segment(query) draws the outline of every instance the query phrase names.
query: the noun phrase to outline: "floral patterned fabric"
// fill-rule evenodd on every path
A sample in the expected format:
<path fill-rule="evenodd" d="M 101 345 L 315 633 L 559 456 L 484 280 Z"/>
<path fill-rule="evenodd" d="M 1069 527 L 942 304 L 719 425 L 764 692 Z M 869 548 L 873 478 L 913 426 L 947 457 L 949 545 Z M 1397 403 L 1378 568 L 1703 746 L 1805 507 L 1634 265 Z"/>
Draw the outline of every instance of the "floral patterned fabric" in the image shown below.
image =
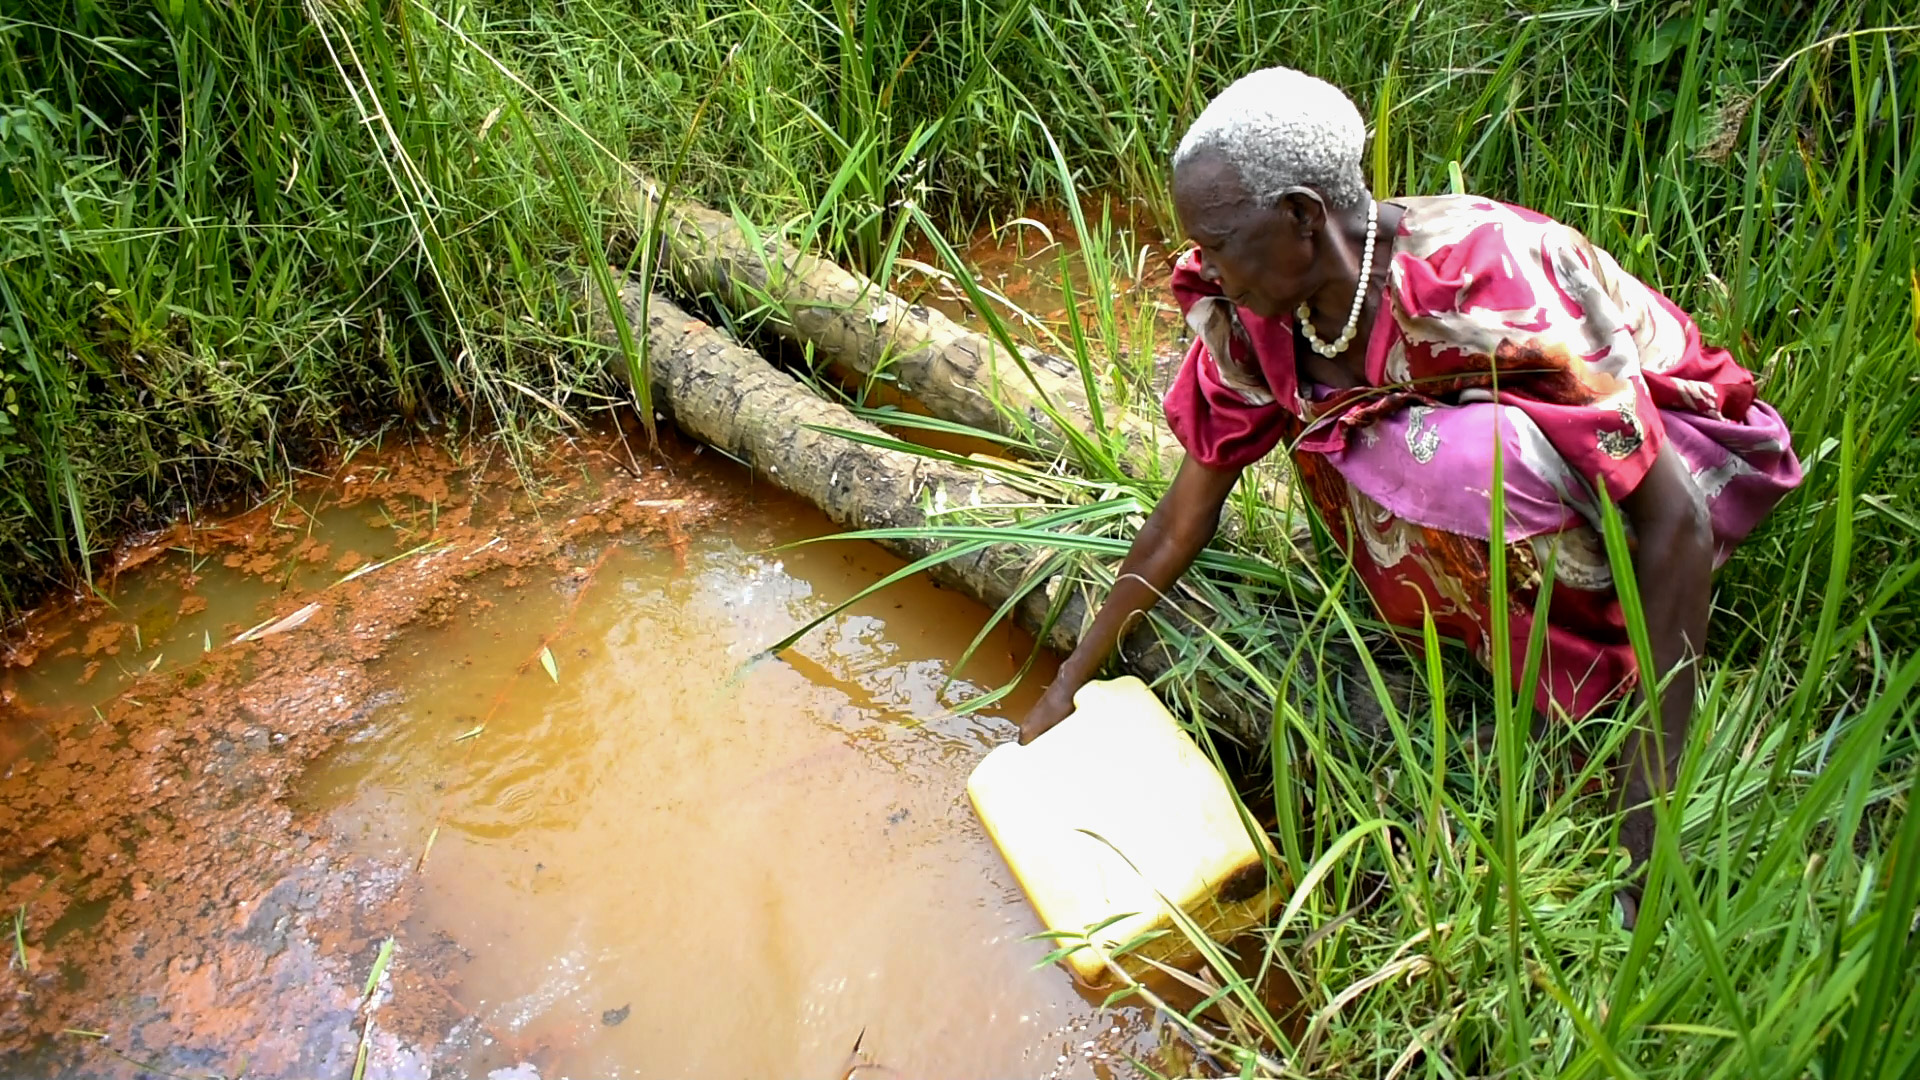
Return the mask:
<path fill-rule="evenodd" d="M 1469 195 L 1395 200 L 1406 211 L 1389 245 L 1386 296 L 1365 347 L 1366 386 L 1338 391 L 1303 382 L 1295 365 L 1296 330 L 1292 316 L 1269 319 L 1230 304 L 1202 275 L 1195 251 L 1177 261 L 1171 286 L 1197 337 L 1163 404 L 1170 428 L 1191 456 L 1216 468 L 1245 467 L 1286 442 L 1305 494 L 1354 563 L 1386 622 L 1417 632 L 1429 610 L 1440 628 L 1488 659 L 1488 551 L 1495 442 L 1503 454 L 1513 655 L 1523 657 L 1543 571 L 1551 559 L 1554 577 L 1542 681 L 1533 691 L 1541 708 L 1581 715 L 1631 686 L 1635 669 L 1598 528 L 1600 484 L 1617 501 L 1636 487 L 1664 445 L 1672 443 L 1706 497 L 1720 563 L 1801 476 L 1778 413 L 1754 397 L 1753 377 L 1723 349 L 1707 347 L 1690 317 L 1578 233 L 1537 213 Z"/>

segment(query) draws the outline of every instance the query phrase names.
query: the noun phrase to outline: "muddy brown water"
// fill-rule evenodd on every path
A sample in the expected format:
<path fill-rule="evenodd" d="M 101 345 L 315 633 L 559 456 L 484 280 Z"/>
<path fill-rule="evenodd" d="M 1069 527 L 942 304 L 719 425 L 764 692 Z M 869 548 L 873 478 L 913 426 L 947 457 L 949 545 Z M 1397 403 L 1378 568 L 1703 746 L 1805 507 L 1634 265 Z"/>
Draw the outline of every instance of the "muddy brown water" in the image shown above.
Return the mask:
<path fill-rule="evenodd" d="M 1016 336 L 1046 350 L 1057 348 L 1040 329 L 1044 327 L 1063 342 L 1069 340 L 1070 311 L 1079 317 L 1081 332 L 1097 336 L 1099 328 L 1093 297 L 1095 290 L 1083 241 L 1066 211 L 1031 207 L 1020 216 L 986 221 L 958 242 L 957 253 L 986 295 L 990 306 Z M 1177 361 L 1178 351 L 1164 344 L 1184 335 L 1183 321 L 1166 288 L 1166 281 L 1182 245 L 1172 244 L 1131 205 L 1120 205 L 1106 235 L 1106 257 L 1112 261 L 1107 280 L 1123 347 L 1166 348 Z M 916 302 L 926 303 L 977 332 L 988 333 L 987 324 L 965 291 L 945 273 L 945 262 L 924 240 L 907 251 L 910 264 L 896 267 L 894 287 Z M 1101 207 L 1094 203 L 1084 209 L 1092 228 L 1100 229 Z"/>
<path fill-rule="evenodd" d="M 0 885 L 9 958 L 0 1010 L 0 1074 L 19 1078 L 145 1075 L 348 1076 L 363 1052 L 368 1077 L 840 1076 L 856 1063 L 914 1076 L 1119 1077 L 1152 1040 L 1149 1018 L 1128 1006 L 1104 1011 L 1044 959 L 1033 916 L 965 801 L 964 779 L 1052 675 L 1047 658 L 1004 701 L 971 713 L 959 706 L 1016 676 L 1033 643 L 997 628 L 958 666 L 987 617 L 979 605 L 918 579 L 853 605 L 777 660 L 760 650 L 900 564 L 869 544 L 784 545 L 834 531 L 817 512 L 681 445 L 653 458 L 601 437 L 556 454 L 536 503 L 497 460 L 415 444 L 360 458 L 256 511 L 211 526 L 183 527 L 124 552 L 98 598 L 41 611 L 10 637 L 0 684 Z M 387 940 L 392 954 L 371 997 L 362 994 Z"/>

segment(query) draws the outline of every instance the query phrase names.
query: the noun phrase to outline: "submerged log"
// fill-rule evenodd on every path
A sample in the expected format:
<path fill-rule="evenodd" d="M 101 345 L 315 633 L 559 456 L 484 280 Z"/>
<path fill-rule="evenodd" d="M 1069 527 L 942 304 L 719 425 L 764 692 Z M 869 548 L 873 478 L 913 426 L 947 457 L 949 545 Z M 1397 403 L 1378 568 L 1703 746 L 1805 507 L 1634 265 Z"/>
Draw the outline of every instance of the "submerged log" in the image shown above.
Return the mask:
<path fill-rule="evenodd" d="M 778 237 L 749 235 L 733 217 L 685 200 L 670 200 L 663 230 L 666 268 L 691 295 L 711 294 L 731 312 L 764 311 L 770 328 L 788 340 L 812 346 L 817 355 L 867 377 L 883 369 L 897 380 L 899 388 L 937 416 L 1004 435 L 1034 436 L 1057 448 L 1064 440 L 1055 416 L 1084 434 L 1093 435 L 1086 390 L 1077 368 L 1070 361 L 1023 346 L 1016 356 L 992 338 L 964 328 L 939 311 L 907 302 L 863 276 L 798 249 Z M 1119 438 L 1119 458 L 1135 469 L 1159 467 L 1170 474 L 1179 457 L 1179 447 L 1154 418 L 1116 413 L 1109 405 L 1109 426 Z M 653 205 L 650 191 L 642 187 L 634 196 L 643 208 Z"/>
<path fill-rule="evenodd" d="M 828 428 L 880 436 L 885 434 L 842 407 L 822 400 L 791 376 L 658 294 L 645 301 L 654 401 L 685 432 L 748 464 L 758 475 L 820 507 L 835 523 L 852 529 L 913 528 L 957 521 L 935 507 L 1033 507 L 1034 497 L 975 469 L 857 442 L 819 429 Z M 1071 589 L 1044 642 L 1059 651 L 1070 651 L 1090 617 L 1088 598 L 1080 588 L 1027 581 L 1038 553 L 1029 546 L 1002 543 L 949 561 L 930 571 L 936 579 L 993 608 L 1024 592 L 1011 614 L 1016 624 L 1039 635 L 1060 587 Z M 1202 686 L 1199 695 L 1224 730 L 1251 746 L 1264 745 L 1272 704 Z M 1126 668 L 1152 683 L 1173 669 L 1179 643 L 1164 642 L 1150 620 L 1139 620 L 1122 643 Z M 944 549 L 945 541 L 919 538 L 880 541 L 881 545 L 904 559 L 917 560 Z M 611 345 L 617 334 L 594 289 L 587 289 L 597 337 Z M 622 290 L 622 316 L 637 328 L 643 296 L 631 283 Z"/>

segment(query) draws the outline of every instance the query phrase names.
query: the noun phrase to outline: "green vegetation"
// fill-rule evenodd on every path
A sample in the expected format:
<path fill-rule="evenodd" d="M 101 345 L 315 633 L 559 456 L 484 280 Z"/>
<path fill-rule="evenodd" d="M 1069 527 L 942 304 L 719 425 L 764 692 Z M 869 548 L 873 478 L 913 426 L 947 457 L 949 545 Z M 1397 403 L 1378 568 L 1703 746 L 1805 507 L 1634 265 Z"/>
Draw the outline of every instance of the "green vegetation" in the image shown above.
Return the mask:
<path fill-rule="evenodd" d="M 1165 159 L 1207 93 L 1253 65 L 1290 62 L 1344 85 L 1374 120 L 1373 175 L 1379 195 L 1463 187 L 1533 206 L 1585 230 L 1765 375 L 1764 394 L 1791 423 L 1809 478 L 1722 574 L 1713 645 L 1688 760 L 1638 931 L 1614 924 L 1605 796 L 1584 792 L 1626 730 L 1611 717 L 1531 740 L 1526 709 L 1453 653 L 1429 651 L 1427 699 L 1378 738 L 1288 711 L 1270 757 L 1285 868 L 1300 885 L 1264 955 L 1308 987 L 1306 1027 L 1289 1029 L 1240 981 L 1223 998 L 1244 1074 L 1463 1076 L 1905 1077 L 1920 1072 L 1920 818 L 1914 815 L 1920 554 L 1920 276 L 1915 257 L 1920 28 L 1886 0 L 1585 5 L 1576 1 L 1307 4 L 946 0 L 472 4 L 22 2 L 0 18 L 0 542 L 7 598 L 86 573 L 89 559 L 131 525 L 279 475 L 317 449 L 397 418 L 521 437 L 617 402 L 607 358 L 577 340 L 575 275 L 602 257 L 643 265 L 645 227 L 614 209 L 633 168 L 890 278 L 907 241 L 932 243 L 967 288 L 978 287 L 935 236 L 1035 202 L 1099 209 L 1095 192 L 1140 199 L 1144 220 L 1165 224 Z M 1202 582 L 1223 615 L 1212 651 L 1189 658 L 1218 675 L 1273 687 L 1328 636 L 1391 652 L 1337 564 L 1290 560 L 1278 508 L 1243 484 L 1248 531 L 1222 554 L 1279 559 L 1277 569 Z M 1111 284 L 1133 277 L 1135 249 L 1099 214 L 1078 228 L 1093 331 L 1053 341 L 1120 405 L 1150 392 L 1151 322 L 1114 306 Z M 1098 444 L 1078 448 L 1073 465 L 1111 494 L 1071 520 L 1100 531 L 1058 555 L 1099 582 L 1155 484 L 1127 479 Z M 1276 639 L 1262 614 L 1276 602 L 1305 610 L 1321 637 Z M 1489 721 L 1500 733 L 1484 760 L 1461 739 Z M 1311 687 L 1320 698 L 1376 692 L 1365 684 Z"/>

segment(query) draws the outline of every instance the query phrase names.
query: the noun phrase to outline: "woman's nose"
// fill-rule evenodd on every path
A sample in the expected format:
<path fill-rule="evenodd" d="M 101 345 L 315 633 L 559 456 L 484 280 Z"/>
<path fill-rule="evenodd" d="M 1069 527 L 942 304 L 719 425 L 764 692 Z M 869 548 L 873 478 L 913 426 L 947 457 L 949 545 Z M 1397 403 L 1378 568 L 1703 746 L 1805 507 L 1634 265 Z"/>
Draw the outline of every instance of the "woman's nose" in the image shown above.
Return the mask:
<path fill-rule="evenodd" d="M 1203 253 L 1200 257 L 1200 273 L 1203 279 L 1210 283 L 1218 283 L 1221 277 L 1218 267 Z"/>

